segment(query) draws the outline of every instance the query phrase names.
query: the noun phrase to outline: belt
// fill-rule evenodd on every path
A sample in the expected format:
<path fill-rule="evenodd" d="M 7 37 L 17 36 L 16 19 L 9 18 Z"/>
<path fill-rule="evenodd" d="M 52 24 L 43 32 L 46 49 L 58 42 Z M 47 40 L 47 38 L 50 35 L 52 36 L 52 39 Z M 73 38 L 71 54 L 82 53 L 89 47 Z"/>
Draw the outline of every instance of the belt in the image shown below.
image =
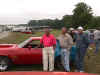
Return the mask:
<path fill-rule="evenodd" d="M 52 46 L 43 46 L 46 47 L 54 47 Z"/>

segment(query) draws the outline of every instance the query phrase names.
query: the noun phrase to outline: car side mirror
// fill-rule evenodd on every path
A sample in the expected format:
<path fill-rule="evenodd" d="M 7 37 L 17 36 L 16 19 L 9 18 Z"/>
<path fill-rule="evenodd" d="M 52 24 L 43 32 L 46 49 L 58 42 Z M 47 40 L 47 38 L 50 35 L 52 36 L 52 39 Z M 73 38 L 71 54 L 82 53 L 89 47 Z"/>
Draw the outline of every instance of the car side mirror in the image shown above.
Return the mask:
<path fill-rule="evenodd" d="M 31 50 L 32 46 L 28 46 L 28 49 Z"/>

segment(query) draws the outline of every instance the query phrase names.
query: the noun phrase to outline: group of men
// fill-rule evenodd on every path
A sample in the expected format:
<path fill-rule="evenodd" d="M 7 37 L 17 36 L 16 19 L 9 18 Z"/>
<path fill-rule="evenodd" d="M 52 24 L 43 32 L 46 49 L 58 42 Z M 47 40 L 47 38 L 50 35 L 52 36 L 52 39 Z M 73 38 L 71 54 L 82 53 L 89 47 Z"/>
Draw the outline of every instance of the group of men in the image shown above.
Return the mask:
<path fill-rule="evenodd" d="M 73 44 L 77 45 L 76 46 L 77 51 L 76 53 L 75 60 L 76 70 L 74 71 L 80 72 L 84 72 L 84 57 L 87 51 L 88 46 L 91 44 L 94 44 L 92 43 L 94 42 L 90 43 L 90 35 L 85 33 L 84 33 L 83 29 L 84 30 L 82 27 L 78 27 L 77 30 L 77 32 L 74 31 L 73 33 L 73 29 L 71 29 L 71 33 L 69 33 L 66 27 L 62 27 L 61 31 L 61 35 L 60 33 L 57 39 L 59 40 L 61 49 L 61 62 L 66 72 L 70 72 L 71 71 L 70 69 L 70 65 L 69 65 L 70 63 L 69 58 L 70 54 L 70 50 L 71 50 Z M 54 56 L 56 45 L 56 39 L 53 34 L 51 34 L 48 28 L 45 28 L 45 34 L 43 35 L 41 40 L 40 41 L 40 45 L 43 45 L 44 46 L 43 51 L 43 70 L 46 71 L 50 71 L 50 72 L 54 71 Z"/>

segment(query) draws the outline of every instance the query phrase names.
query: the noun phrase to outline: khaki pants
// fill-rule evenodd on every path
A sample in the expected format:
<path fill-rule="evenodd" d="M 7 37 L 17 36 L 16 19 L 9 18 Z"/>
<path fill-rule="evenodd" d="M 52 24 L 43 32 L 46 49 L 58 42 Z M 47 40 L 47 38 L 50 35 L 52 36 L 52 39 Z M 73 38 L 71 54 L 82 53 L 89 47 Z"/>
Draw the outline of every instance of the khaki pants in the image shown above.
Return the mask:
<path fill-rule="evenodd" d="M 54 52 L 53 47 L 47 47 L 43 48 L 43 70 L 46 71 L 48 70 L 48 66 L 49 66 L 49 71 L 53 71 L 54 69 Z M 48 64 L 49 64 L 50 65 L 48 65 Z"/>

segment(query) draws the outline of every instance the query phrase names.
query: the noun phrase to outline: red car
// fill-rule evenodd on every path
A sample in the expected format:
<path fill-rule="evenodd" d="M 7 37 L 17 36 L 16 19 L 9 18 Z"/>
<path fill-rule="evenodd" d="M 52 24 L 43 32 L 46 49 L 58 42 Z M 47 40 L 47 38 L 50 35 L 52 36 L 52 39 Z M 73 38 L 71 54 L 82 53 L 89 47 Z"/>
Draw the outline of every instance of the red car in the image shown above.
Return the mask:
<path fill-rule="evenodd" d="M 38 48 L 36 47 L 39 45 L 41 37 L 30 37 L 30 38 L 20 44 L 0 44 L 0 71 L 4 71 L 8 69 L 8 67 L 12 64 L 42 64 L 42 46 Z"/>
<path fill-rule="evenodd" d="M 0 75 L 100 75 L 98 74 L 92 74 L 84 73 L 72 72 L 0 72 Z"/>
<path fill-rule="evenodd" d="M 28 30 L 24 31 L 21 31 L 21 33 L 28 34 L 32 34 L 32 31 Z"/>

